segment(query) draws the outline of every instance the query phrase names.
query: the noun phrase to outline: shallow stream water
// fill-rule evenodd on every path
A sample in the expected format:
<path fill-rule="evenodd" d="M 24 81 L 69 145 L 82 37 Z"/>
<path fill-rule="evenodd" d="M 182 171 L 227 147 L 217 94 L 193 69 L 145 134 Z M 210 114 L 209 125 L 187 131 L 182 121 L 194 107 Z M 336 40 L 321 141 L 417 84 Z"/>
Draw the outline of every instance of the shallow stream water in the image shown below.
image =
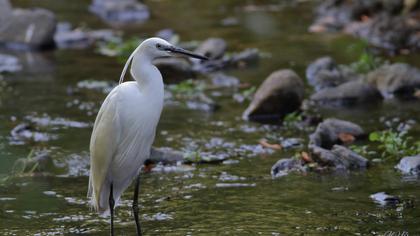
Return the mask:
<path fill-rule="evenodd" d="M 238 103 L 232 97 L 237 90 L 226 88 L 207 92 L 221 106 L 215 113 L 192 109 L 177 103 L 169 103 L 165 106 L 158 129 L 155 146 L 172 148 L 176 150 L 194 150 L 205 149 L 219 155 L 228 154 L 230 160 L 220 164 L 201 164 L 173 167 L 142 175 L 140 206 L 142 224 L 145 235 L 380 235 L 388 231 L 401 232 L 405 231 L 412 235 L 420 235 L 420 184 L 418 180 L 406 179 L 393 169 L 394 161 L 374 165 L 366 171 L 344 174 L 324 173 L 294 174 L 278 179 L 271 179 L 270 168 L 278 159 L 290 157 L 300 149 L 273 151 L 262 149 L 257 142 L 262 138 L 302 138 L 305 146 L 311 130 L 263 125 L 242 120 L 241 115 L 249 102 Z M 57 50 L 40 53 L 14 53 L 26 63 L 22 72 L 2 76 L 0 100 L 0 175 L 7 176 L 18 158 L 25 158 L 32 149 L 48 151 L 54 162 L 47 174 L 19 177 L 0 188 L 0 235 L 106 235 L 108 231 L 108 219 L 99 217 L 89 209 L 86 197 L 88 181 L 88 148 L 91 129 L 97 110 L 106 94 L 99 91 L 74 89 L 81 80 L 118 81 L 122 66 L 116 59 L 99 55 L 93 49 L 83 50 Z M 252 1 L 220 1 L 167 0 L 161 1 L 146 1 L 152 9 L 153 18 L 142 25 L 125 29 L 125 36 L 149 37 L 162 28 L 172 28 L 180 35 L 182 41 L 203 40 L 209 37 L 220 37 L 226 40 L 230 51 L 239 51 L 248 48 L 257 48 L 269 56 L 261 59 L 257 65 L 241 70 L 227 70 L 227 74 L 239 78 L 241 82 L 258 86 L 272 71 L 283 68 L 292 68 L 303 78 L 306 66 L 320 56 L 329 55 L 342 64 L 355 61 L 363 50 L 363 43 L 356 39 L 338 34 L 314 35 L 306 31 L 312 19 L 313 2 L 301 1 L 259 1 L 257 6 L 252 5 Z M 349 108 L 323 108 L 318 111 L 324 117 L 335 117 L 356 122 L 368 132 L 386 129 L 385 121 L 416 121 L 409 133 L 417 140 L 420 136 L 420 109 L 418 101 L 403 101 L 389 100 L 382 103 Z M 19 7 L 44 7 L 55 12 L 59 21 L 68 21 L 77 26 L 86 26 L 94 29 L 108 27 L 87 10 L 89 1 L 77 0 L 70 1 L 58 0 L 35 1 L 15 0 L 12 4 Z M 39 142 L 14 143 L 10 138 L 10 132 L 16 125 L 32 117 L 57 119 L 64 118 L 64 122 L 45 129 L 45 133 L 49 134 L 49 141 Z M 117 235 L 134 235 L 135 230 L 130 211 L 131 187 L 124 195 L 117 213 L 116 225 Z M 383 207 L 374 203 L 368 196 L 382 190 L 412 202 L 410 207 Z M 387 58 L 391 61 L 402 61 L 420 67 L 420 57 L 416 55 Z M 239 20 L 237 25 L 223 27 L 221 20 L 231 16 Z M 312 91 L 308 85 L 306 96 Z"/>

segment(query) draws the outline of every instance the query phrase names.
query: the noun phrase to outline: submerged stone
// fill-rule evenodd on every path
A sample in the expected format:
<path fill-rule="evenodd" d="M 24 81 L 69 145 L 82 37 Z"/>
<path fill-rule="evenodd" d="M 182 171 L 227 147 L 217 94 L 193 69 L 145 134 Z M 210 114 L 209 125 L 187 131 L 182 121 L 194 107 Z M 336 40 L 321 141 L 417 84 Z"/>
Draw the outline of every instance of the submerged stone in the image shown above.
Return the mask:
<path fill-rule="evenodd" d="M 218 59 L 222 58 L 227 48 L 227 44 L 226 44 L 225 40 L 224 40 L 220 38 L 210 38 L 201 43 L 195 51 L 197 54 L 206 56 L 207 57 L 212 60 Z"/>
<path fill-rule="evenodd" d="M 271 175 L 273 178 L 277 178 L 285 176 L 292 172 L 305 172 L 306 170 L 304 166 L 304 164 L 301 160 L 297 160 L 293 158 L 289 158 L 287 159 L 282 159 L 278 161 L 272 166 L 271 171 Z"/>
<path fill-rule="evenodd" d="M 369 161 L 365 158 L 345 147 L 340 145 L 334 145 L 331 150 L 326 149 L 316 146 L 310 146 L 310 150 L 315 161 L 323 165 L 329 166 L 334 168 L 337 170 L 350 170 L 365 169 L 368 167 Z"/>
<path fill-rule="evenodd" d="M 311 96 L 311 100 L 321 105 L 343 106 L 364 104 L 371 103 L 375 101 L 381 101 L 382 97 L 378 90 L 373 86 L 361 80 L 357 80 L 344 83 L 336 87 L 327 88 L 320 90 Z"/>
<path fill-rule="evenodd" d="M 402 201 L 396 196 L 390 195 L 384 192 L 380 192 L 370 195 L 370 198 L 375 202 L 383 206 L 392 205 L 396 205 L 400 203 Z"/>
<path fill-rule="evenodd" d="M 416 155 L 418 156 L 408 156 L 401 159 L 398 165 L 397 165 L 394 167 L 403 173 L 403 174 L 412 175 L 416 175 L 420 176 L 420 155 Z"/>
<path fill-rule="evenodd" d="M 22 68 L 18 58 L 13 56 L 4 54 L 0 54 L 0 73 L 7 72 L 11 73 L 14 72 L 20 71 Z"/>
<path fill-rule="evenodd" d="M 395 63 L 397 64 L 384 65 L 374 71 L 370 72 L 367 76 L 367 81 L 378 89 L 381 93 L 383 97 L 388 98 L 395 96 L 413 98 L 415 95 L 416 89 L 420 89 L 420 70 L 411 66 L 407 64 L 401 63 Z"/>
<path fill-rule="evenodd" d="M 156 148 L 152 147 L 151 150 L 150 157 L 149 159 L 154 162 L 159 163 L 157 162 L 161 162 L 165 164 L 174 164 L 178 162 L 182 162 L 184 159 L 184 155 L 182 152 L 173 150 L 169 148 Z"/>
<path fill-rule="evenodd" d="M 329 118 L 319 124 L 318 125 L 314 133 L 310 135 L 309 139 L 310 141 L 310 145 L 313 145 L 328 149 L 329 149 L 335 144 L 342 144 L 343 142 L 340 137 L 343 134 L 354 136 L 356 138 L 363 136 L 365 133 L 363 129 L 358 125 L 354 123 L 347 121 L 337 119 L 333 118 Z"/>

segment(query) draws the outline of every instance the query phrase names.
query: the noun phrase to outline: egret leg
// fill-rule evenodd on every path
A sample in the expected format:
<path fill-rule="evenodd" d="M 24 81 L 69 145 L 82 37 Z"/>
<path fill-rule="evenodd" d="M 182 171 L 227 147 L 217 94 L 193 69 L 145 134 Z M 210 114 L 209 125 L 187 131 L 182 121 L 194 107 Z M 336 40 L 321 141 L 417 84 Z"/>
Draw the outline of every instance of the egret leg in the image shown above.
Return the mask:
<path fill-rule="evenodd" d="M 111 183 L 110 187 L 109 204 L 111 218 L 110 227 L 110 235 L 113 236 L 114 236 L 114 209 L 115 201 L 113 197 L 113 184 Z"/>
<path fill-rule="evenodd" d="M 142 235 L 141 230 L 141 228 L 139 220 L 139 214 L 138 199 L 140 183 L 140 172 L 136 178 L 135 187 L 133 199 L 133 204 L 132 209 L 133 207 L 133 213 L 136 225 L 137 235 L 137 236 L 141 236 Z"/>

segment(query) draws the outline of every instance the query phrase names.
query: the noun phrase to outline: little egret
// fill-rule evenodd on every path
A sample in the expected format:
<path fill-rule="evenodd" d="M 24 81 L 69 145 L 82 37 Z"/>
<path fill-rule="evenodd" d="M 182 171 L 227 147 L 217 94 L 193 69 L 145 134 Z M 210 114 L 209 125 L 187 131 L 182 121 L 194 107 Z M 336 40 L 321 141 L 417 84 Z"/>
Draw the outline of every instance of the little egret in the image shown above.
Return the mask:
<path fill-rule="evenodd" d="M 128 59 L 122 72 L 119 83 L 108 95 L 101 106 L 95 121 L 90 142 L 91 161 L 88 196 L 91 197 L 91 203 L 95 210 L 102 214 L 110 214 L 111 219 L 110 234 L 114 236 L 114 207 L 125 189 L 131 184 L 132 180 L 136 178 L 132 210 L 136 225 L 137 235 L 141 235 L 141 229 L 138 217 L 138 197 L 140 177 L 140 170 L 145 160 L 149 158 L 151 147 L 154 140 L 156 127 L 160 118 L 164 98 L 163 77 L 152 61 L 157 58 L 181 54 L 207 61 L 207 58 L 174 46 L 161 38 L 151 38 L 142 42 L 133 52 Z M 122 83 L 127 69 L 131 61 L 131 74 L 135 81 Z"/>

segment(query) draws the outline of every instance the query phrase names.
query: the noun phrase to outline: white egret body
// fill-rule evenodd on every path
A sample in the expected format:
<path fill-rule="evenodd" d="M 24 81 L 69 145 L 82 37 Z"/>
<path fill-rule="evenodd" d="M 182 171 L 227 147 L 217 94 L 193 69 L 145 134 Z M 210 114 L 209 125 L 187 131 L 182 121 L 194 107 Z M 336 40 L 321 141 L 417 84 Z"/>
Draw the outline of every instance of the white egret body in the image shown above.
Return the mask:
<path fill-rule="evenodd" d="M 139 173 L 144 161 L 149 158 L 150 150 L 155 137 L 156 128 L 163 108 L 164 88 L 162 75 L 153 64 L 153 60 L 160 57 L 168 56 L 175 52 L 203 59 L 207 59 L 191 53 L 182 49 L 174 47 L 164 40 L 157 38 L 149 38 L 139 45 L 129 58 L 125 66 L 120 79 L 120 84 L 111 91 L 101 106 L 94 125 L 90 143 L 91 164 L 88 194 L 91 198 L 92 205 L 100 214 L 111 212 L 111 234 L 113 234 L 113 208 L 126 188 Z M 131 60 L 131 74 L 135 81 L 122 83 L 125 73 Z M 138 235 L 141 234 L 139 224 L 136 217 L 136 222 L 138 226 Z M 137 204 L 137 194 L 135 193 L 135 204 Z M 138 191 L 138 183 L 135 191 Z"/>

